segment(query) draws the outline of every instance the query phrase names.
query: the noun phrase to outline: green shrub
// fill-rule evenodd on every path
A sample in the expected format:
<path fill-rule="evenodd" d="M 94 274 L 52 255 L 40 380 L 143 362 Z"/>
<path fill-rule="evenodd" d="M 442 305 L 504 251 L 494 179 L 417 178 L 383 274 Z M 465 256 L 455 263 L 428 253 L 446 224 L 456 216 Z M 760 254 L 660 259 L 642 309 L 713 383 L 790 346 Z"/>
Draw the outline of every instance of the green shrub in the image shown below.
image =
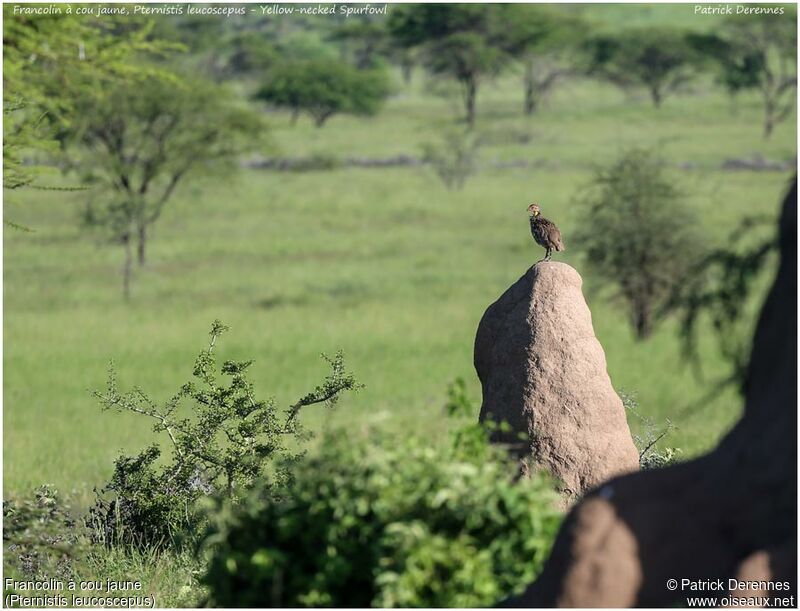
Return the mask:
<path fill-rule="evenodd" d="M 615 298 L 625 305 L 637 339 L 644 340 L 651 336 L 657 324 L 669 314 L 669 305 L 674 288 L 685 282 L 692 267 L 701 256 L 706 240 L 693 209 L 688 205 L 675 177 L 667 169 L 667 164 L 653 151 L 645 149 L 629 149 L 606 166 L 598 169 L 581 198 L 582 221 L 574 233 L 573 242 L 579 244 L 586 257 L 587 270 L 597 279 L 597 285 L 612 290 Z"/>
<path fill-rule="evenodd" d="M 447 399 L 444 405 L 444 409 L 448 416 L 453 417 L 461 416 L 465 417 L 474 418 L 478 413 L 479 407 L 472 399 L 467 392 L 466 381 L 461 377 L 457 377 L 450 382 L 446 391 Z"/>
<path fill-rule="evenodd" d="M 477 172 L 480 142 L 476 136 L 469 131 L 461 130 L 445 130 L 438 142 L 431 142 L 423 145 L 424 160 L 432 166 L 437 175 L 448 190 L 461 190 L 468 178 Z"/>
<path fill-rule="evenodd" d="M 88 544 L 87 534 L 74 519 L 70 507 L 61 498 L 57 491 L 47 485 L 36 488 L 33 498 L 3 500 L 3 567 L 4 575 L 27 580 L 44 580 L 48 578 L 67 579 L 72 578 L 74 560 L 86 552 Z"/>
<path fill-rule="evenodd" d="M 644 470 L 664 467 L 675 463 L 680 460 L 681 449 L 672 447 L 658 448 L 657 444 L 669 435 L 675 428 L 672 422 L 667 418 L 661 427 L 640 412 L 638 400 L 634 394 L 620 390 L 619 395 L 627 412 L 632 415 L 641 423 L 642 433 L 633 435 L 633 440 L 639 454 L 639 460 L 640 468 Z"/>
<path fill-rule="evenodd" d="M 108 545 L 121 544 L 143 547 L 159 547 L 198 532 L 202 517 L 195 504 L 201 497 L 217 494 L 235 500 L 259 478 L 269 473 L 275 483 L 281 483 L 287 474 L 285 466 L 301 456 L 295 448 L 310 436 L 301 428 L 297 417 L 303 407 L 320 403 L 333 407 L 342 392 L 360 388 L 352 374 L 346 371 L 341 353 L 328 360 L 332 371 L 315 389 L 289 407 L 283 416 L 273 399 L 259 400 L 246 374 L 253 361 L 225 361 L 218 372 L 214 351 L 217 340 L 227 327 L 215 320 L 211 329 L 209 346 L 198 355 L 193 371 L 194 381 L 187 382 L 168 400 L 159 404 L 137 387 L 126 393 L 119 392 L 113 367 L 110 372 L 107 390 L 94 392 L 104 409 L 132 412 L 155 420 L 154 433 L 166 433 L 172 447 L 171 461 L 161 461 L 161 447 L 154 444 L 134 457 L 121 456 L 116 460 L 113 477 L 99 494 L 87 520 L 95 539 Z M 187 417 L 181 409 L 183 402 L 191 403 L 191 415 Z"/>
<path fill-rule="evenodd" d="M 152 549 L 141 550 L 119 547 L 109 548 L 91 543 L 90 532 L 80 523 L 80 514 L 51 486 L 41 486 L 30 496 L 11 498 L 3 501 L 3 571 L 5 576 L 17 581 L 46 582 L 46 589 L 34 592 L 13 588 L 11 583 L 4 583 L 4 595 L 15 593 L 38 596 L 65 593 L 57 588 L 69 581 L 95 583 L 104 583 L 108 580 L 122 582 L 134 579 L 142 583 L 143 590 L 137 594 L 153 596 L 161 607 L 195 607 L 205 594 L 195 579 L 202 567 L 193 553 L 186 551 L 181 553 Z M 75 594 L 97 594 L 97 590 L 90 590 L 79 586 Z"/>
<path fill-rule="evenodd" d="M 683 451 L 679 448 L 667 447 L 663 449 L 653 448 L 645 454 L 640 456 L 640 468 L 644 470 L 660 468 L 675 464 L 680 461 L 680 456 Z"/>
<path fill-rule="evenodd" d="M 490 446 L 485 428 L 475 425 L 460 428 L 447 443 L 437 445 L 418 438 L 403 439 L 371 432 L 368 441 L 355 441 L 348 432 L 328 436 L 317 454 L 293 465 L 293 484 L 276 493 L 268 486 L 256 489 L 238 506 L 221 502 L 204 545 L 211 559 L 204 580 L 210 591 L 210 603 L 219 606 L 370 606 L 397 607 L 488 606 L 523 588 L 538 575 L 561 520 L 552 483 L 543 476 L 518 480 L 518 468 L 501 448 Z"/>

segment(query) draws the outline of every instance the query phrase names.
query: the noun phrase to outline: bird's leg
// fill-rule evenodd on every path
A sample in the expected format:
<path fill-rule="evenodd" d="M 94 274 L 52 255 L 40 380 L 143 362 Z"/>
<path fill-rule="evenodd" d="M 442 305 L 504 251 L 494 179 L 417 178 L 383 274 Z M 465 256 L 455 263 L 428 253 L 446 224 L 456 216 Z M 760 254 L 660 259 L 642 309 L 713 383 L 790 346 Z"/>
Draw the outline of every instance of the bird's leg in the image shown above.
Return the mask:
<path fill-rule="evenodd" d="M 546 254 L 544 260 L 546 261 L 550 261 L 552 253 L 552 249 L 551 248 L 547 248 L 546 250 Z"/>

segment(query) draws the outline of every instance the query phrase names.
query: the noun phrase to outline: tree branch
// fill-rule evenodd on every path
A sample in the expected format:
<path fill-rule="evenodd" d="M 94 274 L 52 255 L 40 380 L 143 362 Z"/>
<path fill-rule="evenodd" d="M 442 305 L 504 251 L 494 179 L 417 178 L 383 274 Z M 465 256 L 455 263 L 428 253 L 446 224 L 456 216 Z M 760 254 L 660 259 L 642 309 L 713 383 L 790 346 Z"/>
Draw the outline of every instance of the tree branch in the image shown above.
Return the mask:
<path fill-rule="evenodd" d="M 120 408 L 153 418 L 161 422 L 162 426 L 169 436 L 172 443 L 180 458 L 185 458 L 172 431 L 173 424 L 168 423 L 168 419 L 164 416 L 158 413 L 154 407 L 149 410 L 144 410 L 135 406 L 134 404 L 124 401 L 124 397 L 118 395 L 111 397 L 95 390 L 93 395 L 108 405 L 114 405 Z M 137 387 L 136 391 L 143 400 L 152 406 L 152 401 Z"/>
<path fill-rule="evenodd" d="M 284 425 L 284 432 L 288 432 L 288 426 L 292 423 L 299 413 L 302 408 L 306 406 L 322 403 L 328 401 L 337 395 L 342 389 L 337 389 L 333 388 L 323 395 L 305 397 L 293 405 L 290 409 L 289 415 Z"/>
<path fill-rule="evenodd" d="M 154 207 L 153 212 L 146 218 L 146 223 L 150 224 L 154 222 L 159 218 L 164 206 L 172 194 L 179 181 L 192 165 L 192 161 L 190 161 L 172 175 L 169 182 L 165 188 L 161 196 Z"/>

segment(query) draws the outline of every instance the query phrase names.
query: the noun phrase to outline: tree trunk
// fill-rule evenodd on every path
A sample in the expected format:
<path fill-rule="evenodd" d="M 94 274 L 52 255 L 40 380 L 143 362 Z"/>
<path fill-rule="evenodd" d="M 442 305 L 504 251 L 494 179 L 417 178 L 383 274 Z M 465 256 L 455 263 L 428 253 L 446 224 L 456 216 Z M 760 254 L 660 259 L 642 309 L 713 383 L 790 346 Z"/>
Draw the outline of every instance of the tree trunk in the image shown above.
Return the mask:
<path fill-rule="evenodd" d="M 146 262 L 146 252 L 147 230 L 147 226 L 144 222 L 138 226 L 138 229 L 137 258 L 139 266 L 144 266 Z"/>
<path fill-rule="evenodd" d="M 770 137 L 774 127 L 775 121 L 775 106 L 772 100 L 768 99 L 765 104 L 765 112 L 764 131 L 763 135 L 765 139 L 771 138 Z"/>
<path fill-rule="evenodd" d="M 374 51 L 373 45 L 367 43 L 367 46 L 359 52 L 356 52 L 356 67 L 361 70 L 366 70 L 372 68 L 374 65 L 373 57 Z"/>
<path fill-rule="evenodd" d="M 652 314 L 649 302 L 645 299 L 638 299 L 633 304 L 633 324 L 637 339 L 642 340 L 646 339 L 652 334 Z"/>
<path fill-rule="evenodd" d="M 123 267 L 123 296 L 127 302 L 130 298 L 130 284 L 132 269 L 132 260 L 131 237 L 129 233 L 126 233 L 122 238 L 122 243 L 124 248 L 125 256 Z"/>
<path fill-rule="evenodd" d="M 401 65 L 402 76 L 404 84 L 408 87 L 411 83 L 413 71 L 413 62 L 408 61 L 404 61 Z"/>
<path fill-rule="evenodd" d="M 656 108 L 660 108 L 662 101 L 662 96 L 660 90 L 656 87 L 652 87 L 650 90 L 652 100 Z"/>
<path fill-rule="evenodd" d="M 322 128 L 327 119 L 331 117 L 333 113 L 328 111 L 319 113 L 315 116 L 315 126 L 318 128 Z"/>
<path fill-rule="evenodd" d="M 295 126 L 298 120 L 300 112 L 300 109 L 296 107 L 292 109 L 290 121 L 290 125 Z"/>
<path fill-rule="evenodd" d="M 527 61 L 525 66 L 524 83 L 525 96 L 524 103 L 524 114 L 527 116 L 533 114 L 536 109 L 537 104 L 535 96 L 535 91 L 534 70 L 532 61 Z"/>
<path fill-rule="evenodd" d="M 528 116 L 532 115 L 536 111 L 537 107 L 537 101 L 534 94 L 534 89 L 532 83 L 526 82 L 525 87 L 525 91 L 524 114 Z"/>
<path fill-rule="evenodd" d="M 469 78 L 465 83 L 465 103 L 467 116 L 466 116 L 468 127 L 473 128 L 475 124 L 476 106 L 476 102 L 477 84 L 474 78 Z"/>

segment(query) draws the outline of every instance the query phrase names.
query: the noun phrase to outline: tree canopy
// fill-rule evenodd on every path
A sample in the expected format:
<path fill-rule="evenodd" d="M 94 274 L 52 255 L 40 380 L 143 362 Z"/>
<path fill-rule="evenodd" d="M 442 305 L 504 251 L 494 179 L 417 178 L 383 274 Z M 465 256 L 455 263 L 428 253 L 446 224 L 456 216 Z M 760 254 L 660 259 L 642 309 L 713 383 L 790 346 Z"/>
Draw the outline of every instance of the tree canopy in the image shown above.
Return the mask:
<path fill-rule="evenodd" d="M 660 159 L 652 151 L 635 149 L 625 153 L 615 162 L 597 172 L 585 198 L 583 220 L 574 241 L 582 245 L 589 266 L 594 274 L 618 289 L 618 295 L 628 307 L 631 322 L 638 339 L 648 338 L 678 282 L 682 281 L 695 261 L 700 240 L 695 220 L 689 208 L 679 200 L 680 193 L 667 175 Z"/>
<path fill-rule="evenodd" d="M 121 82 L 107 89 L 86 88 L 74 101 L 77 116 L 69 135 L 69 162 L 93 188 L 92 201 L 100 200 L 99 205 L 92 205 L 87 211 L 87 221 L 110 230 L 112 239 L 121 243 L 126 249 L 124 284 L 127 295 L 130 270 L 131 242 L 137 240 L 138 262 L 144 265 L 148 227 L 157 221 L 179 182 L 192 171 L 201 170 L 205 173 L 223 167 L 228 168 L 238 155 L 254 147 L 262 130 L 262 122 L 256 113 L 229 103 L 231 96 L 221 87 L 198 80 L 188 81 L 175 74 L 160 77 L 152 76 L 131 86 Z"/>
<path fill-rule="evenodd" d="M 129 19 L 123 31 L 119 31 L 119 24 L 110 18 L 103 28 L 96 22 L 81 16 L 56 14 L 32 15 L 14 14 L 10 4 L 4 7 L 3 76 L 4 145 L 3 150 L 4 189 L 12 190 L 25 186 L 36 186 L 36 177 L 44 168 L 43 157 L 52 156 L 58 148 L 57 139 L 63 130 L 69 129 L 76 117 L 74 93 L 91 88 L 103 89 L 115 82 L 135 83 L 138 79 L 156 71 L 151 64 L 139 62 L 144 58 L 158 56 L 174 46 L 151 38 L 149 25 L 141 20 Z"/>
<path fill-rule="evenodd" d="M 313 119 L 316 126 L 322 127 L 327 120 L 336 114 L 371 115 L 376 113 L 389 93 L 389 84 L 385 75 L 379 70 L 360 70 L 337 60 L 322 59 L 284 63 L 269 72 L 266 82 L 255 94 L 255 98 L 275 106 L 291 109 L 295 118 L 302 112 L 307 112 Z"/>
<path fill-rule="evenodd" d="M 395 39 L 405 47 L 421 47 L 423 62 L 434 74 L 447 76 L 457 81 L 461 87 L 467 122 L 470 126 L 474 126 L 476 115 L 476 101 L 480 80 L 498 73 L 507 56 L 495 42 L 497 13 L 494 9 L 479 5 L 449 4 L 431 4 L 427 5 L 404 5 L 401 10 L 394 11 L 390 17 L 389 26 Z"/>
<path fill-rule="evenodd" d="M 769 138 L 776 124 L 786 119 L 794 109 L 797 84 L 797 16 L 792 7 L 785 7 L 790 14 L 760 13 L 743 17 L 737 16 L 729 18 L 719 33 L 692 36 L 692 40 L 695 47 L 716 64 L 720 81 L 732 95 L 745 90 L 755 90 L 761 95 L 764 112 L 764 135 Z"/>
<path fill-rule="evenodd" d="M 676 91 L 690 79 L 695 71 L 698 58 L 685 32 L 670 27 L 645 27 L 626 30 L 616 35 L 604 35 L 595 37 L 588 42 L 591 56 L 590 73 L 605 79 L 622 88 L 643 87 L 647 90 L 654 105 L 659 107 L 667 95 Z"/>
<path fill-rule="evenodd" d="M 496 9 L 499 13 L 499 41 L 505 51 L 521 64 L 524 88 L 524 112 L 528 115 L 534 112 L 542 100 L 560 80 L 579 72 L 579 68 L 584 60 L 581 56 L 582 44 L 586 35 L 586 25 L 581 19 L 545 5 L 508 4 L 498 5 Z"/>

